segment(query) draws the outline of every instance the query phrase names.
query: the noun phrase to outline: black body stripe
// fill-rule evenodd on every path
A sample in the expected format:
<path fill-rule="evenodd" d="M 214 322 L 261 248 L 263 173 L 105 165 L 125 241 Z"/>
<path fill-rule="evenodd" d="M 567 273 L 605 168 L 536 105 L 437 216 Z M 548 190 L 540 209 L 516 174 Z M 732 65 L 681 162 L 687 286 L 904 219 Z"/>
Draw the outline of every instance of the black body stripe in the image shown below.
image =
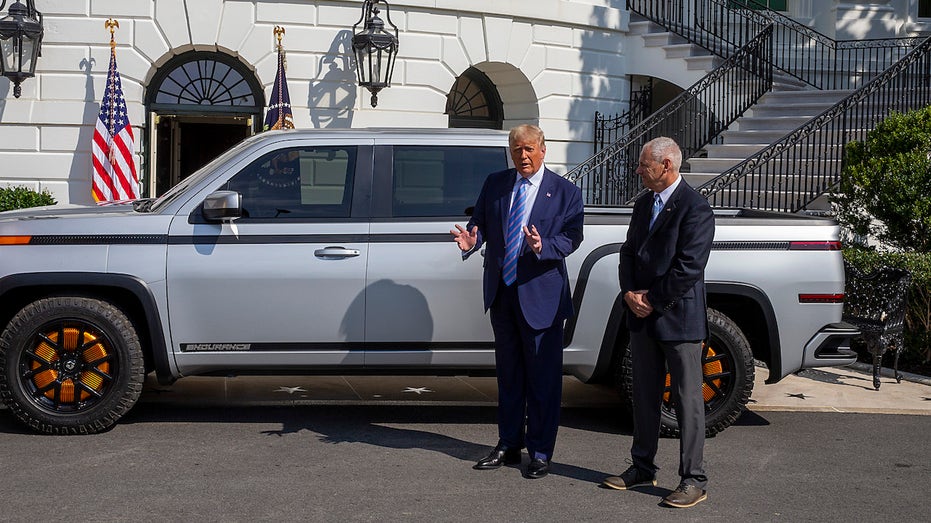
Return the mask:
<path fill-rule="evenodd" d="M 179 245 L 210 244 L 289 244 L 312 243 L 445 243 L 453 241 L 449 233 L 386 233 L 384 234 L 349 234 L 271 235 L 199 235 L 173 236 L 153 234 L 99 235 L 41 235 L 33 236 L 30 241 L 30 245 L 156 245 L 160 244 Z M 765 250 L 772 251 L 789 249 L 790 241 L 726 241 L 713 243 L 712 250 Z"/>
<path fill-rule="evenodd" d="M 127 234 L 125 235 L 49 235 L 31 236 L 30 245 L 154 245 L 167 243 L 168 235 L 153 235 Z"/>
<path fill-rule="evenodd" d="M 494 350 L 494 342 L 405 342 L 380 342 L 374 343 L 352 342 L 290 343 L 251 343 L 247 342 L 219 343 L 208 342 L 198 343 L 185 343 L 181 345 L 182 352 L 200 352 L 207 353 L 230 352 L 296 352 L 349 351 L 378 351 L 382 352 L 399 351 L 417 351 Z"/>

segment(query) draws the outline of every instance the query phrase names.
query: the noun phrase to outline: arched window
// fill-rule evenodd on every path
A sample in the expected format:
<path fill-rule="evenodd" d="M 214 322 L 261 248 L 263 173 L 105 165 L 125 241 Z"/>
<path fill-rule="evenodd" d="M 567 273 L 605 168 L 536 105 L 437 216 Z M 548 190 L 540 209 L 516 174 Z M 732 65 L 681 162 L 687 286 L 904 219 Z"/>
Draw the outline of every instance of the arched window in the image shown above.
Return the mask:
<path fill-rule="evenodd" d="M 446 112 L 449 116 L 449 127 L 454 128 L 479 128 L 502 129 L 503 119 L 503 106 L 497 89 L 488 76 L 474 67 L 469 68 L 457 78 L 447 98 Z"/>
<path fill-rule="evenodd" d="M 195 111 L 199 113 L 212 112 L 261 114 L 264 106 L 264 91 L 252 72 L 235 58 L 221 53 L 195 51 L 176 56 L 159 69 L 150 84 L 147 99 L 150 110 L 159 111 L 171 110 L 184 112 Z"/>

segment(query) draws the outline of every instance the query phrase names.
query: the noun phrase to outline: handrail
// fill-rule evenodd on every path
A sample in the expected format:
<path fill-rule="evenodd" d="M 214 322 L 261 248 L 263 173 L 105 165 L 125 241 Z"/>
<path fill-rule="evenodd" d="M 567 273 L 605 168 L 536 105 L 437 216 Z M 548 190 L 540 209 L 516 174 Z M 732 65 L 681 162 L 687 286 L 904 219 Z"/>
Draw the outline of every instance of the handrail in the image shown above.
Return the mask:
<path fill-rule="evenodd" d="M 844 150 L 843 145 L 854 140 L 862 141 L 877 122 L 893 111 L 900 112 L 931 105 L 931 36 L 908 54 L 865 85 L 775 143 L 703 184 L 698 189 L 713 205 L 746 207 L 794 212 L 805 210 L 813 201 L 840 181 Z"/>
<path fill-rule="evenodd" d="M 922 37 L 845 40 L 835 40 L 780 13 L 769 9 L 763 0 L 627 0 L 628 9 L 721 57 L 726 57 L 750 40 L 765 25 L 774 24 L 774 67 L 817 89 L 856 89 L 900 59 L 922 41 Z"/>
<path fill-rule="evenodd" d="M 777 50 L 774 54 L 774 67 L 818 89 L 856 89 L 900 59 L 924 39 L 919 37 L 845 40 L 835 40 L 780 13 L 769 9 L 763 0 L 727 0 L 730 5 L 741 3 L 749 7 L 745 9 L 736 8 L 729 11 L 768 20 L 775 25 L 774 40 Z M 725 25 L 712 23 L 721 15 L 713 11 L 721 5 L 721 0 L 702 0 L 697 3 L 696 26 L 705 31 L 726 39 L 732 28 Z"/>
<path fill-rule="evenodd" d="M 595 153 L 612 143 L 625 133 L 638 124 L 652 112 L 653 88 L 653 83 L 651 78 L 646 84 L 636 91 L 632 92 L 627 111 L 611 116 L 606 115 L 598 111 L 595 112 L 594 121 L 594 153 Z"/>
<path fill-rule="evenodd" d="M 636 126 L 622 138 L 599 152 L 567 173 L 566 178 L 580 185 L 588 205 L 621 205 L 629 201 L 640 191 L 639 180 L 633 175 L 642 145 L 656 136 L 669 136 L 677 140 L 683 152 L 683 158 L 689 158 L 716 137 L 772 87 L 772 42 L 773 26 L 769 25 L 722 64 Z"/>

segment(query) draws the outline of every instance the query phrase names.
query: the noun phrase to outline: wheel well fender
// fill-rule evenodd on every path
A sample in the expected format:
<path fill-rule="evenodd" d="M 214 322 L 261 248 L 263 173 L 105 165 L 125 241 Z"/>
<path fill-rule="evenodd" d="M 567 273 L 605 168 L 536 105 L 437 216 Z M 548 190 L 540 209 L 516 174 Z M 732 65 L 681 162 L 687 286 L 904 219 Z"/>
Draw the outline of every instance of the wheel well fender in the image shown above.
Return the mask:
<path fill-rule="evenodd" d="M 782 362 L 777 322 L 771 302 L 763 291 L 751 285 L 732 283 L 707 282 L 708 307 L 716 310 L 728 317 L 738 326 L 748 340 L 755 358 L 767 363 L 771 371 L 770 376 L 781 376 Z M 622 297 L 618 295 L 606 325 L 603 340 L 592 381 L 602 381 L 611 375 L 614 359 L 622 350 L 628 339 L 628 335 L 623 318 L 625 311 Z"/>
<path fill-rule="evenodd" d="M 147 368 L 154 369 L 160 383 L 171 383 L 174 379 L 171 370 L 159 312 L 153 293 L 145 282 L 134 276 L 123 274 L 72 272 L 17 273 L 0 279 L 0 325 L 6 326 L 15 314 L 29 303 L 42 298 L 58 296 L 82 296 L 107 300 L 122 309 L 130 319 L 137 330 L 145 358 Z"/>
<path fill-rule="evenodd" d="M 706 288 L 708 307 L 717 310 L 732 320 L 740 329 L 750 344 L 755 359 L 767 362 L 771 376 L 782 376 L 782 359 L 778 325 L 773 307 L 768 297 L 761 289 L 748 284 L 717 282 L 706 282 Z"/>

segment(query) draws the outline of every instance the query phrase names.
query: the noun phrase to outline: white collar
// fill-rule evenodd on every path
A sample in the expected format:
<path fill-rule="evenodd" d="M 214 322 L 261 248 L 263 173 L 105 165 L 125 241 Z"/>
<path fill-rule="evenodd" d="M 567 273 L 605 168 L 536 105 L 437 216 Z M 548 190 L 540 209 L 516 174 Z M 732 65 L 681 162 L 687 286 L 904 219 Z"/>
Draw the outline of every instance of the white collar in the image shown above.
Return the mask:
<path fill-rule="evenodd" d="M 532 186 L 539 187 L 542 182 L 543 177 L 545 169 L 545 164 L 541 164 L 539 170 L 530 177 L 528 179 Z M 523 177 L 521 173 L 515 169 L 516 173 L 515 184 Z"/>
<path fill-rule="evenodd" d="M 661 192 L 653 194 L 659 194 L 659 195 L 663 205 L 665 205 L 682 180 L 681 173 L 672 184 Z"/>

